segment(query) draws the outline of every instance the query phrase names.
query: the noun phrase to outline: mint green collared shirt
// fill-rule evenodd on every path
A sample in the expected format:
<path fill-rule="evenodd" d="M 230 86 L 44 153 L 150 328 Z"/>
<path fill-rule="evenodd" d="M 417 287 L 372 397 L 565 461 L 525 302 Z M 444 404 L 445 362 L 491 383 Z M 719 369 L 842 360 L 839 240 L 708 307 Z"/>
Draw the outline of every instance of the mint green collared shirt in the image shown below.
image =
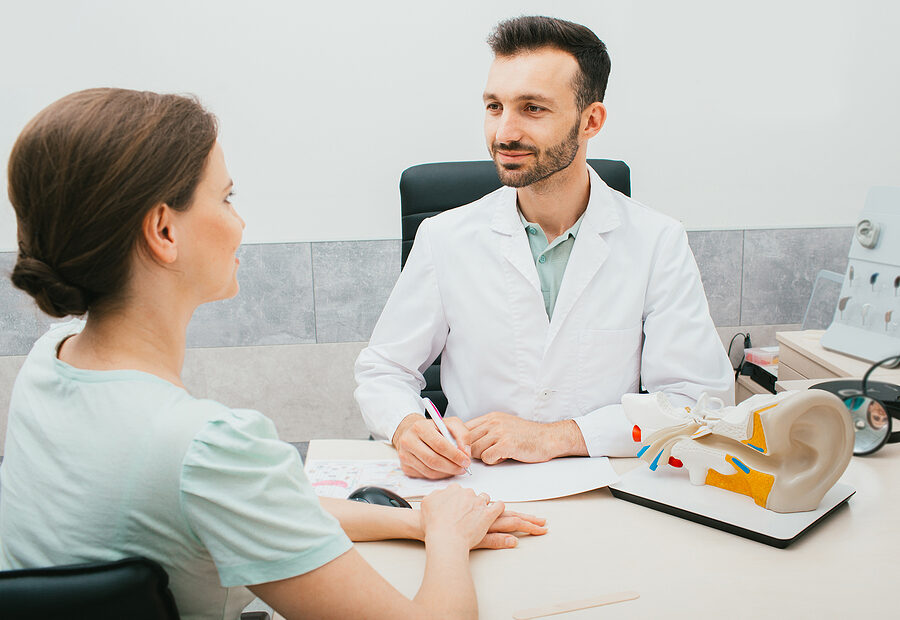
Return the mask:
<path fill-rule="evenodd" d="M 527 221 L 519 209 L 519 215 L 526 232 L 538 275 L 545 306 L 548 317 L 552 319 L 552 315 L 569 258 L 584 215 L 581 215 L 572 227 L 554 239 L 552 243 L 548 243 L 546 235 L 539 225 Z"/>

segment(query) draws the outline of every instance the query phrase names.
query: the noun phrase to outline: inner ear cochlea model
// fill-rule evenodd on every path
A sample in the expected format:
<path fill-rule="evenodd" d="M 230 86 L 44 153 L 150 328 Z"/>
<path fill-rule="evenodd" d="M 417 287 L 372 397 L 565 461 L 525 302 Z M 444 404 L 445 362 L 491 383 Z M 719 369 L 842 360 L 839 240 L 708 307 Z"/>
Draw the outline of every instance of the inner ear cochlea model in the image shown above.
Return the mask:
<path fill-rule="evenodd" d="M 661 394 L 627 394 L 621 398 L 625 414 L 633 424 L 633 440 L 642 446 L 636 455 L 650 464 L 650 469 L 655 471 L 661 466 L 683 467 L 688 470 L 691 482 L 696 485 L 706 484 L 749 496 L 759 506 L 781 513 L 808 511 L 816 509 L 824 496 L 844 472 L 852 455 L 854 436 L 849 414 L 839 398 L 825 391 L 809 390 L 756 395 L 735 406 L 725 407 L 721 400 L 703 395 L 694 407 L 675 407 Z"/>

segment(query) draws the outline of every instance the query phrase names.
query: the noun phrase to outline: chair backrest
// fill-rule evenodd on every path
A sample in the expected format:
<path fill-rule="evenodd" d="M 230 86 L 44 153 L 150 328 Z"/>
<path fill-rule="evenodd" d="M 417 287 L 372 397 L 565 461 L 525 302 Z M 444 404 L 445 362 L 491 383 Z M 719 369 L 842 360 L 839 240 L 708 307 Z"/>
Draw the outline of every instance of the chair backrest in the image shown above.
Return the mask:
<path fill-rule="evenodd" d="M 424 219 L 450 209 L 470 203 L 499 188 L 501 184 L 493 161 L 470 161 L 466 162 L 447 162 L 424 164 L 411 167 L 403 172 L 400 180 L 402 240 L 401 267 L 405 264 L 413 243 L 417 229 Z M 624 162 L 616 160 L 589 159 L 588 163 L 609 186 L 629 197 L 631 189 L 629 168 Z M 425 372 L 426 387 L 421 394 L 430 398 L 442 413 L 446 411 L 447 401 L 440 387 L 440 356 Z"/>
<path fill-rule="evenodd" d="M 178 620 L 179 616 L 173 595 L 168 588 L 168 577 L 164 569 L 156 562 L 146 558 L 134 557 L 112 562 L 102 562 L 0 572 L 0 617 L 51 620 L 75 619 L 108 620 Z"/>
<path fill-rule="evenodd" d="M 419 225 L 424 219 L 450 209 L 470 203 L 499 188 L 501 184 L 492 161 L 468 161 L 464 162 L 445 162 L 416 165 L 405 170 L 400 179 L 402 242 L 401 268 L 405 263 Z M 588 163 L 609 186 L 629 197 L 631 189 L 629 167 L 622 160 L 588 159 Z"/>

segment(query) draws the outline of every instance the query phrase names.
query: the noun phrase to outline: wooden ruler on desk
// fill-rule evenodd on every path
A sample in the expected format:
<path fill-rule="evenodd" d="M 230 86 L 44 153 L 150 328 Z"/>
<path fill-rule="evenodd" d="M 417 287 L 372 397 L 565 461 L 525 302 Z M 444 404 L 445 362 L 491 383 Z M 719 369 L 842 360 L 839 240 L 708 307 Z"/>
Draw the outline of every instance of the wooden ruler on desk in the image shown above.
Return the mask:
<path fill-rule="evenodd" d="M 638 598 L 639 594 L 633 591 L 627 591 L 611 594 L 609 594 L 594 598 L 562 603 L 515 612 L 512 617 L 516 620 L 528 620 L 580 610 L 595 607 L 631 600 Z"/>

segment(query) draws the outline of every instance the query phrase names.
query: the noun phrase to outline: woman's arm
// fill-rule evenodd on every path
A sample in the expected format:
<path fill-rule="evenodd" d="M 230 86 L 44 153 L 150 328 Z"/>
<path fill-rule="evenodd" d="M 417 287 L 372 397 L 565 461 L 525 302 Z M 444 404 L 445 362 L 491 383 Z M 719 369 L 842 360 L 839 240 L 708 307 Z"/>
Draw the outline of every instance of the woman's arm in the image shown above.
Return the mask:
<path fill-rule="evenodd" d="M 433 493 L 422 502 L 421 522 L 425 531 L 426 565 L 422 585 L 413 600 L 406 599 L 372 568 L 354 549 L 312 571 L 285 580 L 249 586 L 253 592 L 289 620 L 302 617 L 333 618 L 363 617 L 376 619 L 405 617 L 422 618 L 477 618 L 477 603 L 468 563 L 468 551 L 483 539 L 489 527 L 501 518 L 504 508 L 501 502 L 490 504 L 487 495 L 475 495 L 472 491 L 453 485 L 447 489 Z M 351 522 L 364 513 L 350 507 Z M 408 510 L 384 508 L 401 512 L 413 512 Z"/>
<path fill-rule="evenodd" d="M 402 508 L 398 508 L 342 499 L 320 497 L 319 500 L 322 507 L 339 521 L 342 528 L 349 538 L 355 542 L 394 539 L 409 539 L 424 540 L 424 530 L 421 522 L 420 511 Z"/>
<path fill-rule="evenodd" d="M 424 540 L 425 533 L 423 527 L 420 511 L 369 504 L 361 502 L 331 498 L 319 498 L 321 506 L 339 521 L 343 530 L 352 541 L 358 542 L 393 539 L 407 539 Z M 517 532 L 532 535 L 542 535 L 546 533 L 545 520 L 531 515 L 506 510 L 492 523 L 486 535 L 475 548 L 508 548 L 516 546 L 518 539 L 513 534 Z"/>
<path fill-rule="evenodd" d="M 435 549 L 434 555 L 429 554 L 426 561 L 425 578 L 414 600 L 407 599 L 370 566 L 356 549 L 351 550 L 317 569 L 305 574 L 279 581 L 250 586 L 250 590 L 287 620 L 310 618 L 342 620 L 349 618 L 370 618 L 374 620 L 403 618 L 428 619 L 432 618 L 463 619 L 477 618 L 477 605 L 467 562 L 468 550 L 450 549 L 449 553 Z"/>

